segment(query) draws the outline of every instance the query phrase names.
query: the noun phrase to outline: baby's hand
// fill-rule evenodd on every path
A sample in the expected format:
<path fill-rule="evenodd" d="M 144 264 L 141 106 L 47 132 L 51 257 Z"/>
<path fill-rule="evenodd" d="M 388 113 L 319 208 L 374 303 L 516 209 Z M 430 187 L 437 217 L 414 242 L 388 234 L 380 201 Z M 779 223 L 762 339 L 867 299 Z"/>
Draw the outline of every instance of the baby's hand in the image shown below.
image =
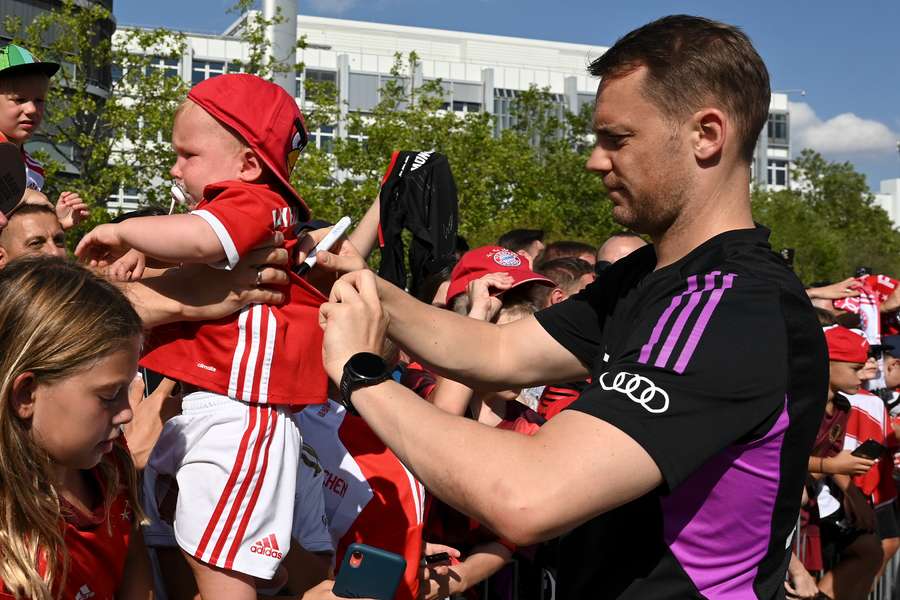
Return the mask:
<path fill-rule="evenodd" d="M 119 227 L 115 224 L 103 224 L 94 228 L 81 239 L 75 250 L 75 254 L 78 258 L 92 266 L 104 267 L 126 254 L 131 248 L 121 239 Z"/>
<path fill-rule="evenodd" d="M 88 206 L 82 199 L 77 192 L 64 191 L 60 195 L 55 208 L 57 216 L 63 229 L 67 230 L 77 225 L 89 216 L 90 212 Z"/>
<path fill-rule="evenodd" d="M 134 249 L 130 249 L 125 255 L 118 259 L 109 267 L 108 275 L 111 280 L 123 282 L 134 281 L 141 279 L 146 263 L 146 258 L 144 254 Z"/>

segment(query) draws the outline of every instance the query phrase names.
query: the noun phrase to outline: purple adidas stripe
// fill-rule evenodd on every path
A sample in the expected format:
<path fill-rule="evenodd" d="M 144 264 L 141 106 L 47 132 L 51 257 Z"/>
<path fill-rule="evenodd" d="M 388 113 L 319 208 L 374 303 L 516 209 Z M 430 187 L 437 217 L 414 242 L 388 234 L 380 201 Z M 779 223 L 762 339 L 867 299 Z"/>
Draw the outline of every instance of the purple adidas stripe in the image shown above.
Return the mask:
<path fill-rule="evenodd" d="M 732 287 L 733 279 L 737 276 L 731 272 L 723 277 L 723 281 L 721 286 L 713 291 L 707 303 L 703 309 L 674 367 L 675 372 L 679 373 L 683 373 L 693 354 L 714 311 L 723 296 L 724 291 Z"/>
<path fill-rule="evenodd" d="M 653 329 L 649 341 L 643 346 L 639 357 L 638 362 L 642 364 L 647 364 L 653 348 L 659 340 L 662 332 L 666 325 L 670 317 L 680 304 L 684 296 L 691 294 L 697 289 L 697 277 L 693 275 L 687 278 L 688 287 L 684 292 L 672 298 L 671 303 L 661 315 Z"/>
<path fill-rule="evenodd" d="M 715 287 L 716 277 L 722 273 L 719 271 L 714 271 L 705 275 L 703 288 L 692 293 L 687 303 L 678 316 L 654 364 L 657 367 L 664 368 L 677 342 L 681 336 L 684 327 L 702 298 L 704 293 L 710 291 Z"/>

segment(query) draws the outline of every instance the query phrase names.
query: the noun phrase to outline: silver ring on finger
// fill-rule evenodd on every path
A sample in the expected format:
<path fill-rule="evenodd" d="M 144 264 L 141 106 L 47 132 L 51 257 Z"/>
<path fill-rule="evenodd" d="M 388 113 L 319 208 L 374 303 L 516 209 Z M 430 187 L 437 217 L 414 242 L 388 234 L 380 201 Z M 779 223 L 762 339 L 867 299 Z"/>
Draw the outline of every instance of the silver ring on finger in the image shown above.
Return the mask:
<path fill-rule="evenodd" d="M 262 285 L 262 268 L 258 268 L 257 270 L 256 279 L 255 285 L 258 287 Z"/>

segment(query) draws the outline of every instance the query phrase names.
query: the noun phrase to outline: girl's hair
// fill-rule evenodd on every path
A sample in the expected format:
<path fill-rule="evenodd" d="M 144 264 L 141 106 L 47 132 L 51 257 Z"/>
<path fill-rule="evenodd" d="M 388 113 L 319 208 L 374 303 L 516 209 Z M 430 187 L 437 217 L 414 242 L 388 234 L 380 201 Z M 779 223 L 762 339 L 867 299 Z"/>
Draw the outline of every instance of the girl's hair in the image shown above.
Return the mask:
<path fill-rule="evenodd" d="M 51 457 L 31 438 L 29 423 L 16 414 L 10 402 L 14 380 L 26 371 L 32 373 L 37 383 L 59 381 L 87 368 L 143 333 L 140 318 L 122 293 L 110 284 L 81 267 L 59 258 L 27 257 L 11 262 L 0 274 L 0 580 L 13 595 L 40 600 L 50 600 L 57 580 L 64 582 L 67 564 L 59 495 L 50 478 Z M 140 505 L 137 500 L 135 470 L 126 449 L 115 443 L 113 453 L 104 457 L 98 467 L 99 480 L 105 493 L 104 504 L 108 515 L 110 504 L 123 488 L 127 490 L 132 507 L 140 515 Z"/>

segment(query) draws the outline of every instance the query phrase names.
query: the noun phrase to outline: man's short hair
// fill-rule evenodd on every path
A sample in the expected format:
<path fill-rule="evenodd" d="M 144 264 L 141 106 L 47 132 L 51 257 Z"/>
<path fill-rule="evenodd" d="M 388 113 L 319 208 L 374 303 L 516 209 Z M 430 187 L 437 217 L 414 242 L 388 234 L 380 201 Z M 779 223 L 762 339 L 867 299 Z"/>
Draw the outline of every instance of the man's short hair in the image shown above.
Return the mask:
<path fill-rule="evenodd" d="M 684 15 L 672 15 L 656 20 L 625 35 L 587 68 L 591 75 L 611 79 L 627 74 L 640 67 L 647 67 L 647 76 L 643 84 L 645 96 L 668 117 L 679 122 L 706 105 L 718 106 L 732 119 L 736 130 L 741 156 L 747 163 L 751 161 L 759 132 L 767 121 L 771 93 L 768 71 L 749 39 L 739 28 L 700 17 Z"/>
<path fill-rule="evenodd" d="M 544 231 L 539 229 L 517 229 L 504 233 L 499 239 L 497 245 L 515 252 L 528 249 L 528 247 L 536 241 L 543 241 Z"/>
<path fill-rule="evenodd" d="M 24 216 L 44 214 L 51 215 L 54 219 L 58 219 L 55 210 L 45 204 L 33 204 L 22 202 L 8 216 L 8 220 L 11 224 L 13 220 Z M 8 226 L 0 230 L 0 245 L 6 246 L 11 241 L 9 237 L 12 233 L 13 229 Z"/>
<path fill-rule="evenodd" d="M 597 248 L 585 242 L 564 240 L 550 243 L 546 246 L 542 255 L 542 262 L 544 263 L 565 257 L 571 257 L 578 258 L 583 255 L 589 255 L 593 256 L 597 253 Z"/>
<path fill-rule="evenodd" d="M 574 287 L 580 280 L 583 276 L 594 272 L 593 266 L 583 259 L 572 257 L 563 257 L 552 260 L 543 262 L 535 271 L 556 282 L 557 286 L 569 295 L 572 293 Z M 552 291 L 552 288 L 546 288 L 539 291 L 545 301 L 547 295 Z"/>
<path fill-rule="evenodd" d="M 49 214 L 55 217 L 57 216 L 55 210 L 46 204 L 40 203 L 20 203 L 8 216 L 9 220 L 21 216 L 37 214 Z"/>

